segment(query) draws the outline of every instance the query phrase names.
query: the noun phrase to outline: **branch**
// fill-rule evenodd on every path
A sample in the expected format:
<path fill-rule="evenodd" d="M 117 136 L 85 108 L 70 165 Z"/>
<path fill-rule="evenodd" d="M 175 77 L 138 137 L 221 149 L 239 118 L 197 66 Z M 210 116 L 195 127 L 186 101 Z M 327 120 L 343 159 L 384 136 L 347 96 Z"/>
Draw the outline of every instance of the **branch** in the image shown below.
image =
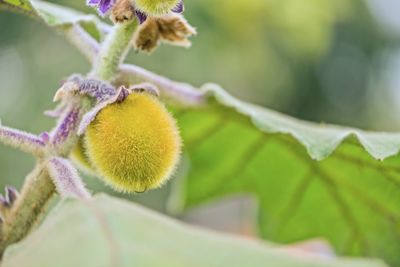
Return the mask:
<path fill-rule="evenodd" d="M 45 140 L 35 135 L 11 128 L 0 125 L 0 142 L 12 147 L 16 148 L 24 152 L 32 154 L 41 157 L 45 152 L 45 144 L 46 146 Z"/>
<path fill-rule="evenodd" d="M 123 83 L 128 84 L 133 84 L 137 83 L 148 82 L 153 84 L 159 88 L 161 96 L 165 98 L 178 103 L 185 106 L 199 105 L 204 103 L 205 97 L 204 93 L 198 89 L 188 84 L 179 82 L 173 81 L 167 78 L 144 69 L 140 67 L 133 65 L 125 64 L 120 67 L 116 80 Z"/>
<path fill-rule="evenodd" d="M 19 196 L 13 204 L 11 210 L 5 216 L 3 215 L 2 233 L 0 247 L 0 255 L 2 255 L 7 246 L 19 241 L 28 234 L 37 221 L 39 217 L 45 209 L 46 205 L 55 192 L 55 188 L 44 165 L 39 163 L 36 168 L 27 177 L 25 183 Z"/>

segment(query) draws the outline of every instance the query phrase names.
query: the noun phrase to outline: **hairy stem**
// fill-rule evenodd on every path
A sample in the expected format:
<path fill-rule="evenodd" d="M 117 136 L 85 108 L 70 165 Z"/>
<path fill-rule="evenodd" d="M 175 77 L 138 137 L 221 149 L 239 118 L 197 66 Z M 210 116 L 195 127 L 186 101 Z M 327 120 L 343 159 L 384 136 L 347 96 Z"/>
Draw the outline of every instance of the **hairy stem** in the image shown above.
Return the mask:
<path fill-rule="evenodd" d="M 43 164 L 38 164 L 36 168 L 27 176 L 20 195 L 10 210 L 5 217 L 2 226 L 2 233 L 0 247 L 0 255 L 2 255 L 7 246 L 19 241 L 27 235 L 37 221 L 37 219 L 43 212 L 50 199 L 55 192 L 55 187 L 50 178 L 46 169 Z"/>
<path fill-rule="evenodd" d="M 100 52 L 94 66 L 94 75 L 103 80 L 111 80 L 114 75 L 117 71 L 120 65 L 125 58 L 129 49 L 133 34 L 135 30 L 138 22 L 134 20 L 129 22 L 118 24 L 115 25 L 111 33 L 109 33 L 101 48 Z"/>
<path fill-rule="evenodd" d="M 15 129 L 3 126 L 0 123 L 0 142 L 4 144 L 18 149 L 27 153 L 30 153 L 37 156 L 41 156 L 44 154 L 45 142 L 39 137 L 35 135 L 28 133 Z"/>
<path fill-rule="evenodd" d="M 160 91 L 162 97 L 172 102 L 179 104 L 183 106 L 195 106 L 200 105 L 204 103 L 206 98 L 204 92 L 188 84 L 180 82 L 173 81 L 165 77 L 156 74 L 135 65 L 124 64 L 120 66 L 120 67 L 118 72 L 116 76 L 116 83 L 127 84 L 132 84 L 144 82 L 148 82 L 154 84 Z"/>

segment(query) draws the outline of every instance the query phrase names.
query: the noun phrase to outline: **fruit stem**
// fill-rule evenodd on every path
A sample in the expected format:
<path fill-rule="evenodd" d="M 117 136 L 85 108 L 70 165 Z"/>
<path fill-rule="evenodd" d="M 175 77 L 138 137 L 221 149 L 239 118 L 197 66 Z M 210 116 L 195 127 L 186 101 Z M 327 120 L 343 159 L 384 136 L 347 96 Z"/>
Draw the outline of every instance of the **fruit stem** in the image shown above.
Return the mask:
<path fill-rule="evenodd" d="M 112 30 L 108 35 L 103 43 L 101 47 L 100 52 L 95 62 L 93 71 L 95 76 L 102 80 L 111 80 L 117 71 L 120 65 L 125 58 L 129 50 L 133 34 L 137 26 L 137 19 L 128 22 L 116 24 Z"/>

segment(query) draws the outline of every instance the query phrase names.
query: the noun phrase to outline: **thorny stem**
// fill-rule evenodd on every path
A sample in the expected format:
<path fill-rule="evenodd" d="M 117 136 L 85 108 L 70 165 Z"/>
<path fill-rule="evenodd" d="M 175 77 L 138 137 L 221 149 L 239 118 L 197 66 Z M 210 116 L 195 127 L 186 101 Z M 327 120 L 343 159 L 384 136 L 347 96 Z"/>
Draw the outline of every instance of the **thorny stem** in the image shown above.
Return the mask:
<path fill-rule="evenodd" d="M 40 161 L 31 174 L 27 176 L 20 195 L 16 203 L 14 203 L 11 209 L 3 219 L 4 221 L 1 227 L 0 258 L 8 246 L 23 239 L 30 231 L 37 221 L 39 217 L 44 211 L 49 200 L 55 192 L 55 186 L 44 163 Z M 107 37 L 102 46 L 99 53 L 97 53 L 95 42 L 78 26 L 65 29 L 64 31 L 70 42 L 81 48 L 81 52 L 94 64 L 94 75 L 103 80 L 110 80 L 114 76 L 125 57 L 129 49 L 129 44 L 137 25 L 136 19 L 134 21 L 122 24 L 117 24 L 112 31 Z M 71 136 L 71 133 L 63 143 L 72 149 L 71 140 L 77 140 L 76 131 Z M 77 45 L 82 38 L 92 42 Z M 68 151 L 61 150 L 63 155 L 68 154 Z M 83 110 L 88 107 L 82 107 Z"/>
<path fill-rule="evenodd" d="M 100 52 L 97 58 L 94 63 L 94 75 L 103 80 L 107 81 L 113 78 L 119 67 L 119 66 L 125 58 L 129 49 L 133 34 L 136 28 L 137 24 L 137 20 L 132 20 L 132 21 L 119 24 L 115 25 L 111 33 L 107 37 L 102 45 Z"/>

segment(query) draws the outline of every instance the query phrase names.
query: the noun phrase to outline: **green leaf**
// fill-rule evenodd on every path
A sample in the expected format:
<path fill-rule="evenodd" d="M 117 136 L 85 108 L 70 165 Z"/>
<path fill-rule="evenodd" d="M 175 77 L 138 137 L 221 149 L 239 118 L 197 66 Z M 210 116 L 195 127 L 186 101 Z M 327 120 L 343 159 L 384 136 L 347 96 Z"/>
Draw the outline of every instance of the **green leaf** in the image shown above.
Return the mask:
<path fill-rule="evenodd" d="M 101 22 L 95 15 L 82 13 L 73 9 L 47 2 L 38 0 L 0 0 L 0 8 L 6 9 L 17 12 L 29 15 L 29 16 L 38 17 L 45 22 L 49 26 L 58 28 L 72 26 L 70 25 L 78 24 L 82 25 L 91 35 L 98 39 L 109 26 L 106 24 Z"/>
<path fill-rule="evenodd" d="M 174 196 L 172 205 L 175 210 L 186 209 L 237 193 L 246 193 L 256 198 L 259 203 L 259 229 L 264 238 L 281 243 L 287 243 L 315 237 L 324 237 L 332 243 L 339 253 L 350 255 L 364 255 L 383 258 L 396 266 L 400 266 L 400 160 L 397 155 L 400 148 L 400 133 L 377 133 L 330 125 L 312 123 L 299 120 L 236 99 L 216 85 L 206 85 L 204 91 L 213 97 L 210 104 L 201 108 L 181 110 L 176 113 L 188 155 L 188 161 L 191 168 L 187 178 L 179 181 L 176 188 L 182 198 Z"/>
<path fill-rule="evenodd" d="M 80 202 L 76 200 L 64 201 L 54 210 L 40 227 L 19 244 L 13 246 L 7 250 L 2 263 L 2 267 L 73 267 L 77 266 L 92 267 L 112 266 L 117 267 L 123 266 L 130 267 L 134 266 L 147 267 L 184 267 L 191 266 L 224 267 L 263 266 L 286 267 L 290 266 L 295 267 L 385 267 L 382 262 L 374 260 L 360 260 L 340 259 L 324 260 L 290 255 L 280 250 L 275 246 L 257 241 L 226 235 L 218 234 L 184 225 L 131 203 L 103 195 L 90 202 Z"/>

